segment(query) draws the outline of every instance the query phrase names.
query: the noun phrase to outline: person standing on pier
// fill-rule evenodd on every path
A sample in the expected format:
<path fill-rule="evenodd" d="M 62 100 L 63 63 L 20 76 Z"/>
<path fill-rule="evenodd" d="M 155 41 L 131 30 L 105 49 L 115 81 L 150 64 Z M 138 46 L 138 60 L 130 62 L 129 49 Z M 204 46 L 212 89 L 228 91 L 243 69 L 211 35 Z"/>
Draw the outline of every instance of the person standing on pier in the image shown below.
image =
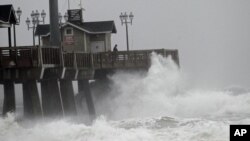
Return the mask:
<path fill-rule="evenodd" d="M 117 55 L 118 49 L 117 50 L 117 45 L 116 43 L 113 49 L 113 53 L 112 57 L 113 55 L 112 60 L 112 64 L 114 65 L 115 60 L 117 59 Z"/>
<path fill-rule="evenodd" d="M 118 52 L 117 45 L 116 43 L 113 49 L 113 52 Z"/>

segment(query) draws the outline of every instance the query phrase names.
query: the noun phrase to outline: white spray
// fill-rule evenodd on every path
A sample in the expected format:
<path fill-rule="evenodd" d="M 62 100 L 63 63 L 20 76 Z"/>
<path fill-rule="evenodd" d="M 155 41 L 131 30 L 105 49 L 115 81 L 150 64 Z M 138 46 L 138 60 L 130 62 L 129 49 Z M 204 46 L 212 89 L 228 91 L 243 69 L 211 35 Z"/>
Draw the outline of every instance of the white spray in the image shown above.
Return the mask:
<path fill-rule="evenodd" d="M 207 91 L 195 89 L 191 89 L 187 90 L 183 89 L 183 82 L 181 74 L 178 68 L 170 58 L 164 58 L 153 53 L 152 58 L 152 65 L 147 74 L 118 72 L 109 78 L 113 81 L 109 97 L 105 99 L 96 106 L 99 112 L 103 109 L 109 119 L 117 119 L 118 121 L 107 120 L 103 117 L 98 118 L 91 127 L 83 124 L 76 124 L 63 120 L 48 122 L 42 122 L 38 123 L 32 127 L 27 128 L 20 125 L 12 115 L 0 119 L 0 141 L 16 141 L 18 140 L 33 141 L 111 141 L 192 141 L 196 140 L 203 141 L 209 141 L 213 140 L 224 141 L 228 141 L 229 135 L 229 124 L 245 124 L 250 123 L 250 100 L 248 92 L 237 94 L 227 91 Z"/>
<path fill-rule="evenodd" d="M 225 117 L 230 116 L 230 117 L 250 115 L 250 100 L 249 93 L 245 93 L 240 95 L 232 95 L 230 91 L 211 91 L 195 89 L 184 89 L 184 82 L 181 71 L 171 58 L 172 57 L 165 58 L 159 55 L 152 53 L 152 64 L 149 70 L 146 74 L 134 73 L 118 72 L 109 78 L 113 81 L 111 88 L 110 96 L 103 101 L 100 105 L 96 106 L 100 108 L 100 111 L 108 112 L 107 116 L 113 119 L 118 119 L 138 117 L 152 117 L 159 116 L 182 117 L 207 117 L 211 118 L 216 117 Z"/>

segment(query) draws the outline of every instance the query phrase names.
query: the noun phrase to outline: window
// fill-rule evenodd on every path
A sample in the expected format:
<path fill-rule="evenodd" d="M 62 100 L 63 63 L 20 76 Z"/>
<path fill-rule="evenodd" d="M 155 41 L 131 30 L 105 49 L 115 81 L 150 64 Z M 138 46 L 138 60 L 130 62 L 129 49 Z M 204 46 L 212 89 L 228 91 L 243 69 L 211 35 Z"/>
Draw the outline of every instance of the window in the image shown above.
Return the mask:
<path fill-rule="evenodd" d="M 65 31 L 65 35 L 73 35 L 73 28 L 66 28 Z"/>

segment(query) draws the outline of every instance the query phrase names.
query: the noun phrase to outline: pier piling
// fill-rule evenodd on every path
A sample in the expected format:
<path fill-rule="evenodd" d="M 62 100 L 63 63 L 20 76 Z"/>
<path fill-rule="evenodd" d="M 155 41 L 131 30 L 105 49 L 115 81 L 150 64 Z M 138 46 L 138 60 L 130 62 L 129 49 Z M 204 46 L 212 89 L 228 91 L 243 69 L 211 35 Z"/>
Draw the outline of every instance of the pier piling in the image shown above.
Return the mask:
<path fill-rule="evenodd" d="M 75 114 L 77 114 L 76 110 L 76 106 L 74 97 L 74 93 L 73 88 L 72 81 L 68 80 L 60 80 L 60 85 L 61 95 L 63 106 L 65 116 L 77 115 Z"/>
<path fill-rule="evenodd" d="M 78 80 L 78 84 L 79 94 L 82 96 L 80 97 L 85 97 L 87 105 L 88 111 L 89 111 L 89 115 L 91 120 L 95 119 L 96 115 L 94 104 L 93 99 L 91 93 L 90 86 L 88 80 Z"/>
<path fill-rule="evenodd" d="M 36 80 L 31 80 L 23 82 L 23 100 L 24 112 L 24 116 L 28 118 L 42 117 L 42 112 L 40 100 L 38 91 L 37 84 Z"/>
<path fill-rule="evenodd" d="M 62 117 L 63 115 L 63 111 L 61 99 L 58 82 L 57 79 L 51 79 L 47 80 L 42 80 L 41 83 L 42 102 L 42 105 L 44 117 Z"/>
<path fill-rule="evenodd" d="M 16 108 L 15 101 L 15 93 L 14 82 L 12 81 L 5 81 L 4 84 L 4 98 L 3 111 L 3 115 L 5 115 L 9 112 L 15 112 Z"/>

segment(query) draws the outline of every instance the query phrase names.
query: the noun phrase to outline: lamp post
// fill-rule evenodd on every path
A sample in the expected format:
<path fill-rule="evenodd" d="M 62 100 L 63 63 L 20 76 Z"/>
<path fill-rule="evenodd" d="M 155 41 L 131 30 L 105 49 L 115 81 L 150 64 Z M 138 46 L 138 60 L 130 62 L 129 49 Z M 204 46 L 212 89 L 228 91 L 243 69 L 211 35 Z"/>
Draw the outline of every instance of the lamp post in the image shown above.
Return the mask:
<path fill-rule="evenodd" d="M 22 12 L 19 6 L 18 8 L 15 12 L 18 17 L 17 22 L 18 25 L 20 23 L 20 19 Z M 14 23 L 14 47 L 16 47 L 16 28 Z"/>
<path fill-rule="evenodd" d="M 27 18 L 26 23 L 28 28 L 29 29 L 27 30 L 32 29 L 33 33 L 33 46 L 35 46 L 35 37 L 34 32 L 38 24 L 40 24 L 41 21 L 44 25 L 45 21 L 46 14 L 44 10 L 43 9 L 41 13 L 37 12 L 39 11 L 37 9 L 35 13 L 33 10 L 31 14 L 32 24 L 34 26 L 29 26 L 31 22 L 29 18 Z M 42 19 L 43 20 L 38 19 L 40 18 L 40 14 Z M 40 44 L 40 38 L 39 40 L 39 46 Z"/>
<path fill-rule="evenodd" d="M 129 15 L 127 15 L 126 11 L 123 15 L 123 13 L 121 13 L 120 17 L 122 25 L 125 24 L 126 28 L 126 35 L 127 47 L 127 51 L 129 51 L 129 46 L 128 31 L 128 24 L 131 24 L 132 26 L 132 21 L 134 17 L 134 16 L 131 11 Z"/>

